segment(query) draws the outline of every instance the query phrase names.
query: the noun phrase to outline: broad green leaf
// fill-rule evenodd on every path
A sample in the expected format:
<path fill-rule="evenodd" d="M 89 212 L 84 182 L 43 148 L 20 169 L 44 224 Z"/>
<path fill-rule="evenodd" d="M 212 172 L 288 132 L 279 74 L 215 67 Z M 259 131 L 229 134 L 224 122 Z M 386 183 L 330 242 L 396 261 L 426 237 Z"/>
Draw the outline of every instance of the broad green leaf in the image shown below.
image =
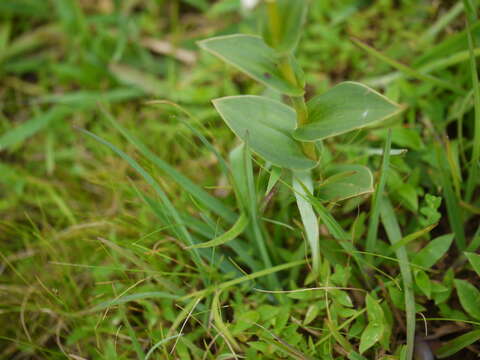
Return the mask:
<path fill-rule="evenodd" d="M 432 240 L 413 257 L 412 263 L 419 266 L 426 268 L 430 268 L 447 252 L 450 247 L 453 240 L 454 234 L 448 234 L 439 237 Z"/>
<path fill-rule="evenodd" d="M 480 277 L 480 255 L 474 253 L 466 252 L 465 253 L 465 254 L 473 268 Z"/>
<path fill-rule="evenodd" d="M 480 320 L 480 292 L 475 286 L 464 280 L 458 280 L 458 279 L 454 281 L 458 296 L 461 304 L 465 311 L 470 315 L 477 320 Z"/>
<path fill-rule="evenodd" d="M 198 43 L 200 47 L 214 55 L 260 82 L 267 86 L 271 87 L 279 92 L 293 96 L 303 96 L 304 90 L 293 85 L 283 77 L 278 67 L 278 56 L 277 52 L 266 44 L 261 37 L 246 35 L 236 34 L 231 35 L 216 37 L 204 40 Z"/>
<path fill-rule="evenodd" d="M 296 115 L 293 109 L 277 101 L 257 96 L 233 96 L 213 100 L 214 105 L 221 116 L 234 133 L 240 138 L 247 143 L 250 148 L 266 160 L 277 166 L 300 170 L 306 170 L 314 167 L 316 162 L 306 157 L 303 152 L 300 145 L 291 135 L 296 125 Z"/>
<path fill-rule="evenodd" d="M 446 343 L 436 351 L 437 358 L 441 359 L 446 358 L 456 353 L 466 347 L 475 343 L 480 340 L 480 330 L 477 329 L 469 332 L 458 337 Z"/>
<path fill-rule="evenodd" d="M 338 165 L 330 167 L 326 170 L 326 176 L 330 176 L 319 186 L 317 197 L 323 201 L 338 201 L 365 194 L 373 192 L 373 177 L 371 172 L 367 167 L 359 165 L 350 165 Z"/>
<path fill-rule="evenodd" d="M 217 246 L 224 244 L 234 239 L 240 235 L 245 229 L 248 224 L 248 218 L 243 212 L 236 222 L 232 227 L 232 228 L 223 234 L 209 241 L 191 246 L 190 248 L 205 248 Z"/>
<path fill-rule="evenodd" d="M 279 32 L 278 34 L 273 34 L 270 30 L 271 26 L 265 26 L 263 36 L 270 45 L 281 52 L 289 52 L 295 49 L 301 35 L 303 23 L 304 24 L 308 8 L 308 0 L 276 0 L 278 15 L 281 25 L 277 27 Z"/>
<path fill-rule="evenodd" d="M 370 125 L 378 123 L 388 118 L 397 114 L 402 110 L 400 106 L 396 104 L 372 89 L 362 84 L 353 82 L 344 82 L 337 85 L 325 93 L 315 97 L 308 102 L 309 123 L 297 129 L 294 133 L 295 138 L 302 141 L 315 141 L 342 134 L 351 131 L 363 128 Z"/>

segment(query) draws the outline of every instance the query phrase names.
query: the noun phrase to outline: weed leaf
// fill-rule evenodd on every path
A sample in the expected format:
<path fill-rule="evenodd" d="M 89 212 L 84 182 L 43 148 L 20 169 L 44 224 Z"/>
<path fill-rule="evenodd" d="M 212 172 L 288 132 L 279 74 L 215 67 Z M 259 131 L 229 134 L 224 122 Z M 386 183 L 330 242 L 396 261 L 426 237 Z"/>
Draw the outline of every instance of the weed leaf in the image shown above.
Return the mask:
<path fill-rule="evenodd" d="M 464 280 L 458 280 L 458 279 L 454 281 L 458 296 L 461 304 L 465 311 L 475 319 L 480 320 L 480 292 L 475 286 Z"/>
<path fill-rule="evenodd" d="M 277 166 L 300 170 L 306 170 L 314 167 L 316 162 L 306 157 L 303 153 L 300 144 L 294 140 L 291 134 L 295 128 L 296 116 L 293 109 L 279 102 L 267 98 L 256 96 L 232 96 L 214 100 L 213 102 L 217 110 L 227 124 L 238 137 L 247 142 L 250 148 L 266 160 Z"/>
<path fill-rule="evenodd" d="M 434 265 L 448 250 L 452 243 L 454 235 L 452 234 L 448 234 L 439 237 L 432 240 L 413 257 L 412 263 L 414 264 L 428 269 Z"/>
<path fill-rule="evenodd" d="M 359 129 L 379 122 L 397 114 L 402 110 L 402 108 L 382 95 L 370 88 L 362 84 L 353 82 L 343 82 L 325 93 L 315 97 L 308 102 L 309 122 L 308 124 L 297 129 L 294 133 L 295 138 L 302 141 L 316 141 L 345 133 L 350 131 Z"/>
<path fill-rule="evenodd" d="M 369 168 L 361 165 L 348 165 L 337 165 L 329 168 L 325 171 L 326 176 L 330 176 L 322 185 L 321 183 L 318 193 L 318 198 L 323 201 L 339 201 L 373 192 L 373 176 Z"/>
<path fill-rule="evenodd" d="M 479 277 L 480 275 L 480 255 L 474 253 L 466 252 L 465 253 L 465 254 L 471 265 L 477 274 Z"/>
<path fill-rule="evenodd" d="M 270 47 L 258 36 L 235 34 L 236 35 L 221 36 L 203 40 L 198 43 L 200 47 L 223 60 L 227 63 L 234 66 L 254 79 L 267 86 L 272 88 L 281 93 L 293 96 L 303 96 L 304 90 L 291 84 L 291 83 L 284 79 L 277 65 L 278 60 L 278 56 L 275 50 Z"/>

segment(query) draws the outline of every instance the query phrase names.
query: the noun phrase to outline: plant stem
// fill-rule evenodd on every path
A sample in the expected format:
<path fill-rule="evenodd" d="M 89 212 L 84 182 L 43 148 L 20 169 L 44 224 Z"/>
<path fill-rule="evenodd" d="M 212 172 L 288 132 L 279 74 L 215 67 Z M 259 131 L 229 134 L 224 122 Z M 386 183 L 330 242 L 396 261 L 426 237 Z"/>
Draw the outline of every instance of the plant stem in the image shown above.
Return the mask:
<path fill-rule="evenodd" d="M 268 20 L 271 37 L 271 44 L 274 48 L 280 44 L 282 33 L 282 23 L 276 0 L 266 0 Z M 278 67 L 281 73 L 286 80 L 295 86 L 301 87 L 290 61 L 290 54 L 281 54 L 279 61 Z M 302 126 L 308 124 L 308 112 L 304 96 L 289 97 L 297 115 L 297 126 Z M 318 159 L 315 143 L 311 142 L 302 142 L 302 148 L 305 155 L 314 160 Z"/>
<path fill-rule="evenodd" d="M 281 41 L 281 21 L 276 0 L 266 0 L 267 6 L 267 11 L 269 24 L 269 28 L 271 32 L 272 38 L 272 44 L 275 48 Z"/>

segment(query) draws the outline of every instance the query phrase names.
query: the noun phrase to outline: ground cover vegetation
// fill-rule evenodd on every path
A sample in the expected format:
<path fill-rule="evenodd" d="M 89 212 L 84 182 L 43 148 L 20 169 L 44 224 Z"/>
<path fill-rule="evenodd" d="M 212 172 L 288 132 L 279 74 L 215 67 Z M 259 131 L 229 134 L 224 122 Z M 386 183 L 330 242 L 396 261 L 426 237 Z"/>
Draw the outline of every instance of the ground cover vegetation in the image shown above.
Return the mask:
<path fill-rule="evenodd" d="M 0 3 L 0 358 L 11 359 L 438 359 L 476 359 L 480 353 L 480 167 L 480 93 L 477 64 L 480 25 L 477 1 L 360 0 L 264 1 L 248 9 L 242 1 L 173 0 L 5 0 Z"/>

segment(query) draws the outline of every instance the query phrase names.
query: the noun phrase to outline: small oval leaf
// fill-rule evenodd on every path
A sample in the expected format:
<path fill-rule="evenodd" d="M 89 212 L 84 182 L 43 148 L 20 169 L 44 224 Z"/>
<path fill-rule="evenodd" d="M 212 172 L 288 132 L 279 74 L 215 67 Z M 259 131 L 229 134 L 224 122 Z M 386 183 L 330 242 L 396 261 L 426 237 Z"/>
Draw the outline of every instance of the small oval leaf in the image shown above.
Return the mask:
<path fill-rule="evenodd" d="M 359 129 L 382 121 L 399 113 L 402 109 L 399 105 L 391 101 L 384 96 L 370 88 L 362 84 L 354 82 L 344 82 L 337 85 L 325 93 L 315 97 L 308 102 L 309 123 L 297 129 L 294 133 L 295 138 L 302 141 L 315 141 L 342 134 L 350 131 Z"/>
<path fill-rule="evenodd" d="M 348 165 L 336 165 L 328 168 L 325 172 L 328 177 L 319 187 L 317 197 L 323 201 L 339 201 L 373 192 L 373 176 L 371 172 L 367 167 L 360 165 Z"/>

